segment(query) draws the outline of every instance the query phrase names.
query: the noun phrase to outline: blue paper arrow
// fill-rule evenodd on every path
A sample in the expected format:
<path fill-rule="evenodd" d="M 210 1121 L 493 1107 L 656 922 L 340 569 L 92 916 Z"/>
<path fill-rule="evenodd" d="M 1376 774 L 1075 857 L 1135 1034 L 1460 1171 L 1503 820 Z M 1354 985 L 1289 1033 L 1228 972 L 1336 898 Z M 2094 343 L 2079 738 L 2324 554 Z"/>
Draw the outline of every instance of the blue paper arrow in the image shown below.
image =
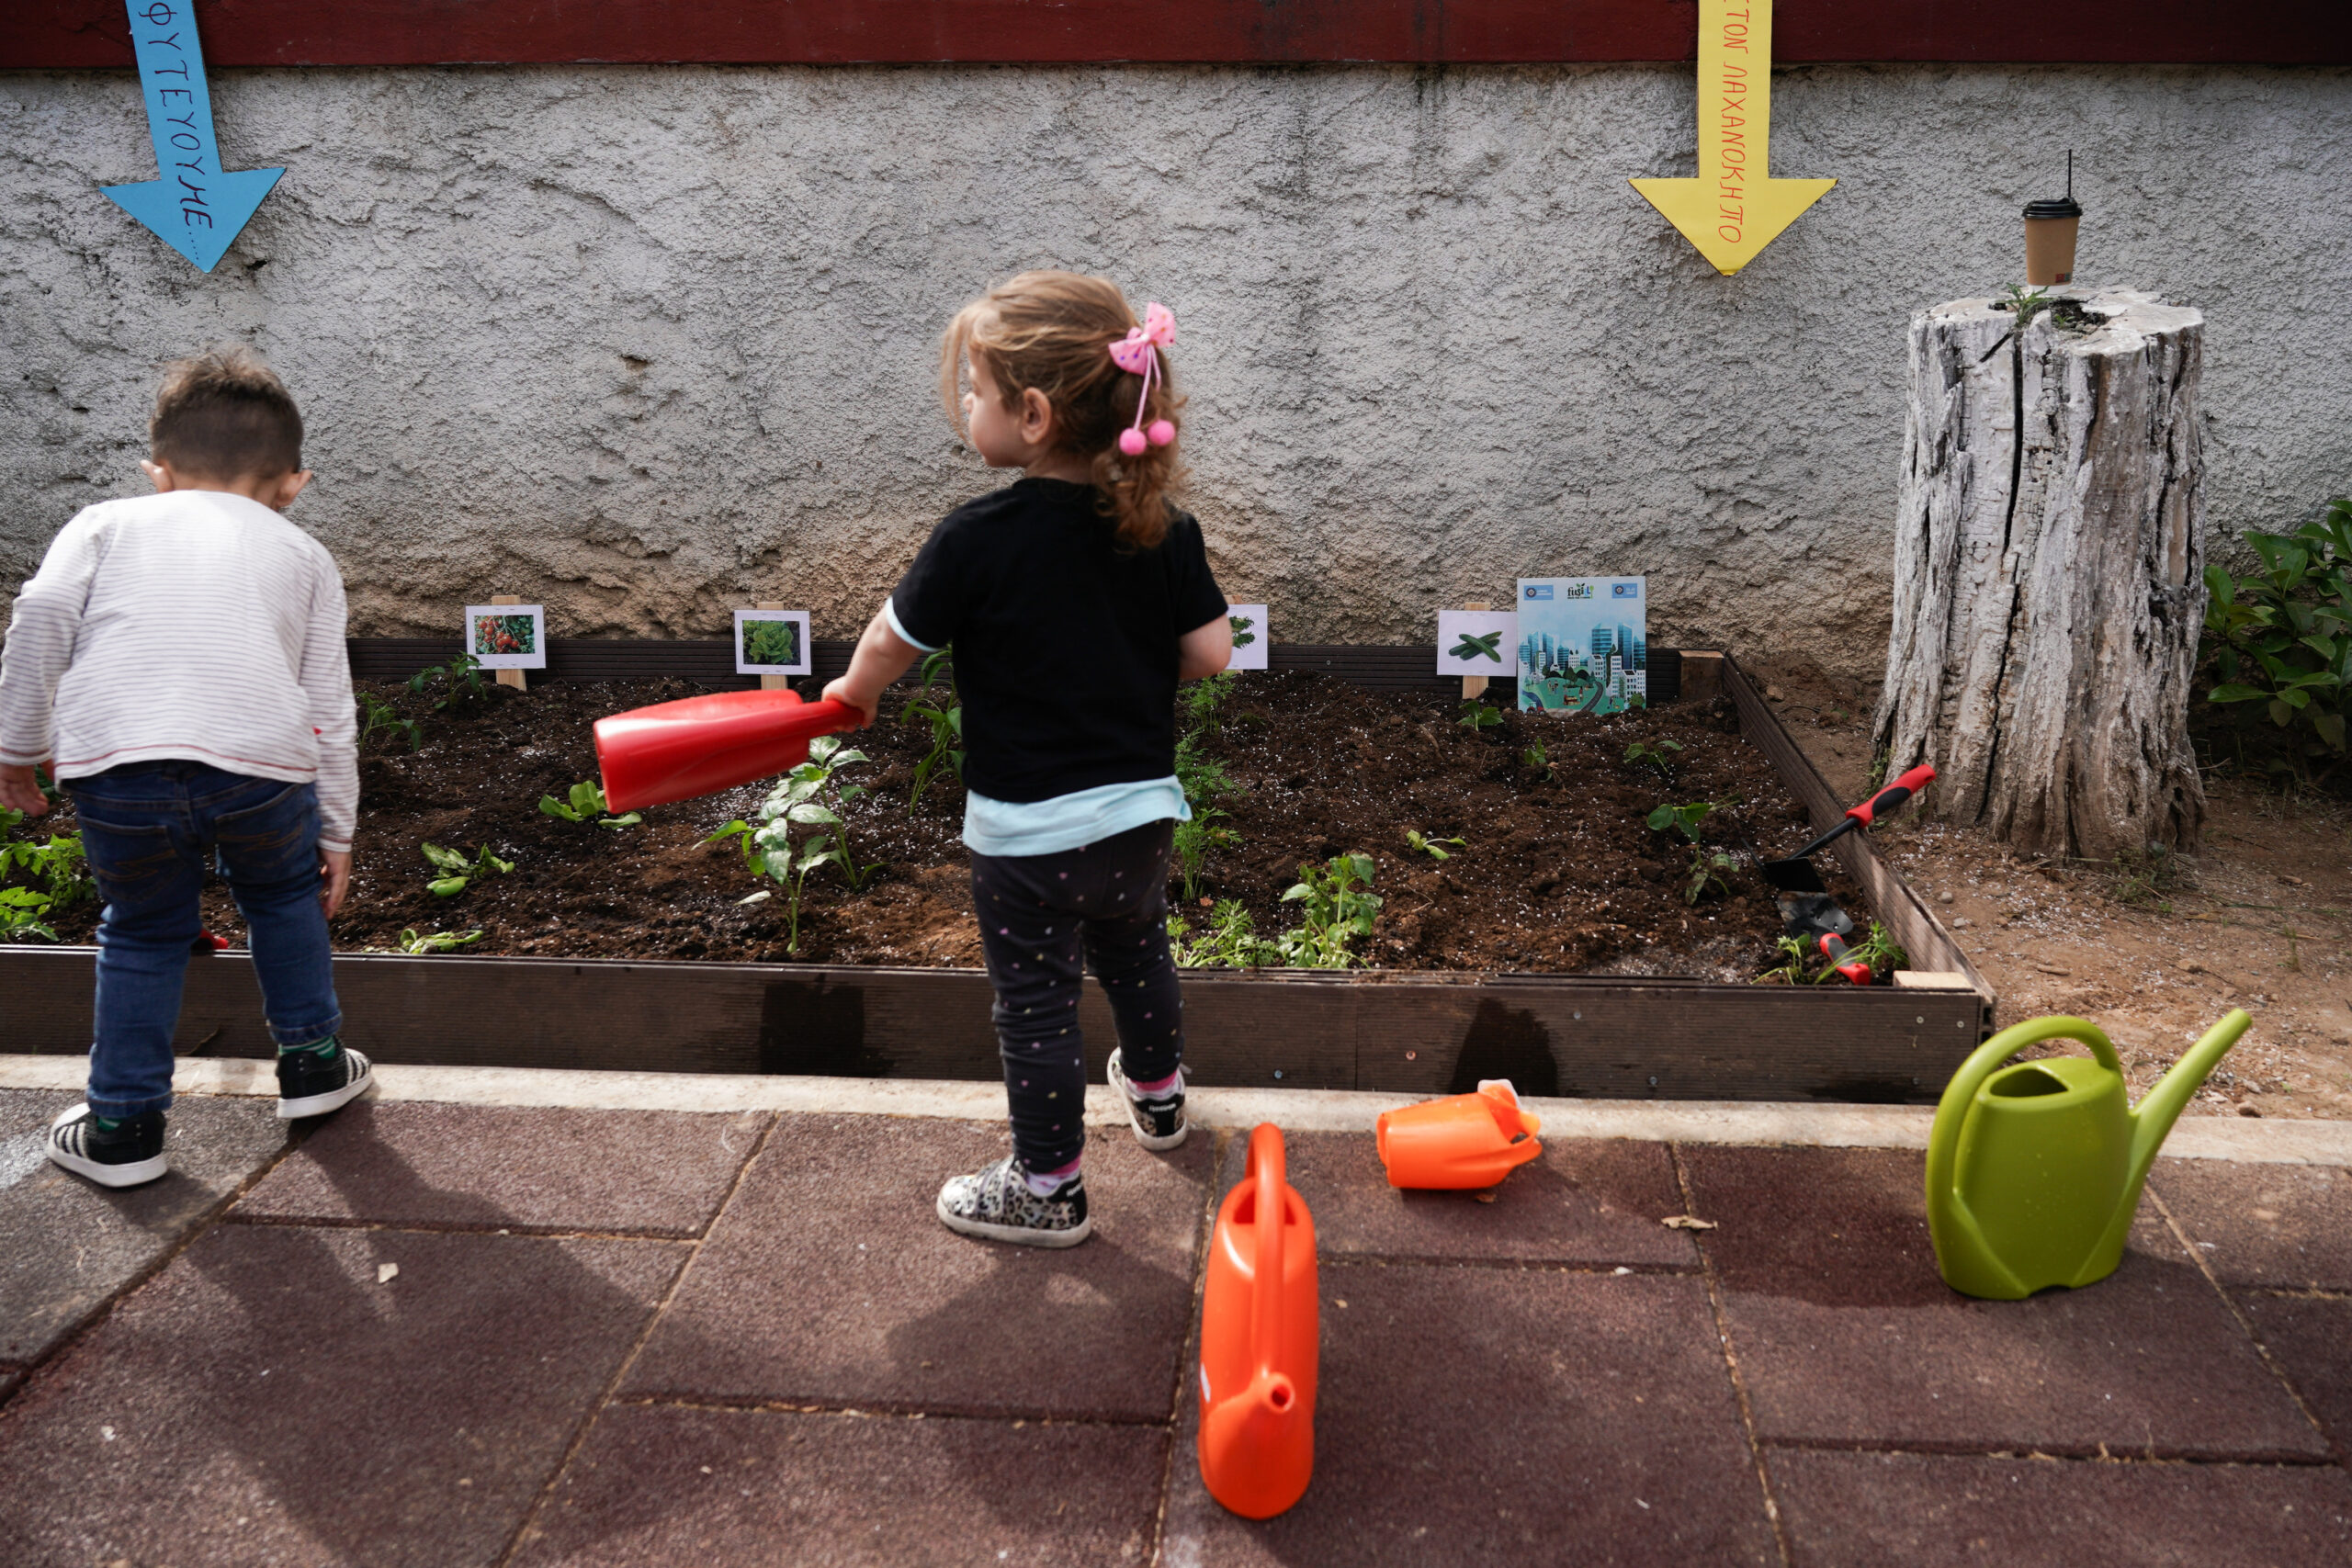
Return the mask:
<path fill-rule="evenodd" d="M 276 168 L 231 173 L 221 168 L 192 0 L 125 0 L 161 179 L 102 187 L 105 195 L 206 273 L 210 272 L 285 171 Z"/>

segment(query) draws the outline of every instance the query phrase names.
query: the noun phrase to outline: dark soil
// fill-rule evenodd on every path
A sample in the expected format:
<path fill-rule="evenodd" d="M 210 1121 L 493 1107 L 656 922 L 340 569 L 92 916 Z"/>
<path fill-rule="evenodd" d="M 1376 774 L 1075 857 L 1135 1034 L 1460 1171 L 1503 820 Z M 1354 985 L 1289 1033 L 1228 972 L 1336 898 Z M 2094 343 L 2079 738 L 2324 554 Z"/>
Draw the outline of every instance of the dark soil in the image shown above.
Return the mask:
<path fill-rule="evenodd" d="M 1678 705 L 1596 719 L 1510 714 L 1476 733 L 1455 723 L 1458 704 L 1440 694 L 1365 692 L 1320 675 L 1257 675 L 1234 687 L 1205 745 L 1240 788 L 1221 802 L 1240 841 L 1210 853 L 1199 893 L 1245 902 L 1264 936 L 1294 924 L 1297 907 L 1279 901 L 1304 862 L 1357 851 L 1372 856 L 1385 906 L 1363 956 L 1379 969 L 1589 971 L 1747 977 L 1770 961 L 1779 919 L 1726 818 L 1736 818 L 1764 854 L 1784 853 L 1804 836 L 1802 813 L 1761 753 L 1741 741 L 1726 705 Z M 333 926 L 339 950 L 395 949 L 404 931 L 483 931 L 465 953 L 786 962 L 785 898 L 741 902 L 762 888 L 732 846 L 703 842 L 717 828 L 753 813 L 767 784 L 649 811 L 643 824 L 616 831 L 548 817 L 537 802 L 596 773 L 590 727 L 599 716 L 703 690 L 673 680 L 499 688 L 443 712 L 401 685 L 365 688 L 425 725 L 421 750 L 379 733 L 365 749 L 353 896 Z M 927 729 L 887 722 L 851 739 L 871 760 L 842 773 L 873 792 L 850 807 L 847 830 L 859 860 L 885 863 L 858 893 L 830 866 L 811 876 L 800 922 L 802 963 L 978 966 L 980 959 L 960 834 L 962 795 L 951 773 L 910 810 L 906 803 Z M 1712 818 L 1708 839 L 1738 857 L 1730 894 L 1683 902 L 1689 846 L 1644 824 L 1660 802 L 1739 801 Z M 447 899 L 427 893 L 426 840 L 469 854 L 484 842 L 516 866 Z M 1681 741 L 1672 783 L 1623 756 L 1634 739 Z M 206 894 L 209 926 L 242 945 L 243 925 L 217 884 Z M 1467 840 L 1442 863 L 1407 846 L 1409 830 Z M 96 912 L 87 903 L 53 921 L 64 942 L 88 942 Z M 1548 771 L 1521 759 L 1536 740 L 1548 750 Z"/>

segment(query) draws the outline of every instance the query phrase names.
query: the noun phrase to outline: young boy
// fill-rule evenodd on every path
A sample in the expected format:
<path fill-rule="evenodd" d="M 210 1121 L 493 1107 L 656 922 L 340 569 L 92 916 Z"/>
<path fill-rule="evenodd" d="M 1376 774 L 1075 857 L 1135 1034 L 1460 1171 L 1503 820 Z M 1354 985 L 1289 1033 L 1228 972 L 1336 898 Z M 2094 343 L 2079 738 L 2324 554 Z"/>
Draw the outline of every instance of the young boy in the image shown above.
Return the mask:
<path fill-rule="evenodd" d="M 340 1045 L 327 923 L 347 889 L 357 795 L 354 705 L 345 653 L 345 593 L 329 552 L 279 515 L 312 477 L 300 467 L 301 418 L 281 380 L 252 352 L 234 348 L 169 367 L 150 423 L 153 459 L 141 464 L 159 493 L 89 506 L 66 525 L 16 601 L 0 660 L 0 804 L 38 817 L 48 809 L 34 770 L 44 762 L 74 799 L 88 862 L 103 898 L 88 1101 L 61 1114 L 49 1133 L 50 1159 L 107 1188 L 128 1187 L 160 1178 L 184 971 L 200 931 L 198 892 L 216 857 L 244 919 L 277 1059 L 280 1118 L 324 1114 L 359 1095 L 372 1081 L 367 1058 Z"/>

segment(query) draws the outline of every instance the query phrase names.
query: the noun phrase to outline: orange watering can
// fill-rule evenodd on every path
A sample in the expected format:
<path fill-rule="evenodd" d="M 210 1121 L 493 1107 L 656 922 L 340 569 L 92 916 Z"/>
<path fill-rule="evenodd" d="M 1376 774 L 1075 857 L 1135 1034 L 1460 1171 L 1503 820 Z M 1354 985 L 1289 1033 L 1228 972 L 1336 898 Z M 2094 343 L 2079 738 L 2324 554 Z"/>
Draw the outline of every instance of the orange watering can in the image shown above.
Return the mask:
<path fill-rule="evenodd" d="M 1301 1196 L 1286 1183 L 1284 1147 L 1279 1128 L 1261 1122 L 1251 1133 L 1245 1179 L 1226 1195 L 1217 1213 L 1205 1280 L 1201 1357 L 1202 1411 L 1197 1452 L 1207 1491 L 1227 1509 L 1250 1519 L 1272 1517 L 1295 1504 L 1307 1487 L 1313 1468 L 1313 1420 L 1318 1359 L 1317 1275 L 1312 1219 Z"/>
<path fill-rule="evenodd" d="M 617 812 L 707 795 L 782 773 L 807 761 L 810 739 L 855 727 L 861 717 L 856 709 L 835 700 L 808 704 L 788 689 L 720 693 L 647 706 L 603 718 L 594 725 L 594 741 L 608 810 Z"/>
<path fill-rule="evenodd" d="M 1540 1118 L 1520 1110 L 1513 1086 L 1506 1079 L 1482 1080 L 1476 1093 L 1455 1095 L 1383 1113 L 1376 1119 L 1376 1144 L 1392 1186 L 1401 1189 L 1450 1190 L 1490 1188 L 1502 1180 L 1510 1170 L 1539 1156 Z"/>

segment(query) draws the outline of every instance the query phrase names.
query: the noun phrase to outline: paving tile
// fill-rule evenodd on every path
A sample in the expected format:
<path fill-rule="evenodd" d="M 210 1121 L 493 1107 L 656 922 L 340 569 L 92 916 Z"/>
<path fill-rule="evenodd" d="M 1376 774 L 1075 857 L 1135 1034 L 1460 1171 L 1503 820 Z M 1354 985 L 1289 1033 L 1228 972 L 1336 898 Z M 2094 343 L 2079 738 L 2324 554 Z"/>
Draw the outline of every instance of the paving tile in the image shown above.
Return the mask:
<path fill-rule="evenodd" d="M 1196 1396 L 1189 1395 L 1173 1460 L 1161 1561 L 1170 1568 L 1283 1568 L 1562 1562 L 1714 1568 L 1780 1561 L 1702 1282 L 1696 1278 L 1461 1267 L 1326 1265 L 1321 1271 L 1322 1325 L 1314 1479 L 1300 1504 L 1269 1522 L 1243 1521 L 1215 1504 L 1199 1479 Z"/>
<path fill-rule="evenodd" d="M 628 1392 L 734 1404 L 768 1401 L 903 1410 L 1166 1420 L 1173 1413 L 1180 1352 L 1192 1309 L 1193 1268 L 1215 1154 L 1205 1135 L 1164 1156 L 1143 1153 L 1125 1128 L 1090 1135 L 1085 1157 L 1094 1235 L 1074 1249 L 1043 1249 L 971 1240 L 942 1227 L 933 1207 L 941 1182 L 999 1157 L 1009 1145 L 1002 1127 L 889 1117 L 783 1116 L 722 1215 L 628 1378 Z"/>
<path fill-rule="evenodd" d="M 128 1561 L 175 1566 L 365 1562 L 371 1568 L 460 1568 L 492 1562 L 548 1479 L 682 1261 L 684 1248 L 671 1243 L 226 1225 L 211 1228 L 8 1404 L 0 1439 L 0 1560 L 17 1568 Z"/>
<path fill-rule="evenodd" d="M 429 1227 L 614 1232 L 680 1236 L 698 1235 L 715 1214 L 768 1121 L 765 1111 L 741 1115 L 362 1102 L 323 1124 L 235 1207 L 232 1217 L 306 1221 L 362 1221 Z"/>
<path fill-rule="evenodd" d="M 1960 1568 L 2000 1563 L 2064 1564 L 2070 1568 L 2334 1568 L 2352 1559 L 2352 1478 L 2336 1466 L 2110 1463 L 2074 1461 L 1772 1450 L 1770 1468 L 1797 1568 Z"/>
<path fill-rule="evenodd" d="M 1418 1259 L 1475 1259 L 1696 1268 L 1699 1255 L 1687 1235 L 1661 1225 L 1661 1218 L 1684 1210 L 1670 1156 L 1664 1145 L 1617 1140 L 1562 1140 L 1546 1144 L 1542 1157 L 1512 1172 L 1486 1202 L 1470 1191 L 1402 1191 L 1389 1186 L 1370 1134 L 1285 1135 L 1289 1180 L 1306 1201 L 1315 1222 L 1318 1251 L 1327 1255 Z M 1240 1181 L 1246 1169 L 1246 1137 L 1228 1141 L 1220 1190 Z"/>
<path fill-rule="evenodd" d="M 2298 1289 L 2352 1290 L 2352 1171 L 2338 1168 L 2182 1159 L 2160 1161 L 2150 1182 L 2221 1279 L 2235 1283 Z"/>
<path fill-rule="evenodd" d="M 287 1133 L 269 1102 L 192 1097 L 181 1099 L 168 1115 L 165 1149 L 172 1168 L 164 1179 L 138 1188 L 108 1191 L 49 1163 L 42 1141 L 50 1120 L 82 1098 L 71 1092 L 0 1090 L 0 1361 L 33 1363 L 168 1253 L 209 1213 L 283 1149 Z"/>
<path fill-rule="evenodd" d="M 1700 1215 L 1721 1223 L 1702 1242 L 1720 1271 L 1728 1322 L 1761 1434 L 1768 1438 L 1945 1450 L 2024 1450 L 2270 1460 L 2324 1456 L 2324 1446 L 2262 1361 L 2242 1327 L 2148 1204 L 2119 1271 L 2096 1286 L 2010 1303 L 1973 1301 L 1949 1290 L 1938 1275 L 1924 1215 L 1922 1156 L 1904 1150 L 1691 1148 L 1683 1151 Z"/>
<path fill-rule="evenodd" d="M 1170 1435 L 1163 1427 L 823 1415 L 620 1404 L 603 1414 L 517 1554 L 517 1568 L 707 1568 L 713 1563 L 823 1563 L 829 1568 L 1013 1562 L 1043 1568 L 1100 1568 L 1146 1562 L 1150 1553 Z"/>
<path fill-rule="evenodd" d="M 2340 1454 L 2352 1458 L 2352 1299 L 2301 1296 L 2278 1296 L 2249 1292 L 2238 1294 L 2238 1303 L 2276 1363 L 2334 1441 Z"/>

